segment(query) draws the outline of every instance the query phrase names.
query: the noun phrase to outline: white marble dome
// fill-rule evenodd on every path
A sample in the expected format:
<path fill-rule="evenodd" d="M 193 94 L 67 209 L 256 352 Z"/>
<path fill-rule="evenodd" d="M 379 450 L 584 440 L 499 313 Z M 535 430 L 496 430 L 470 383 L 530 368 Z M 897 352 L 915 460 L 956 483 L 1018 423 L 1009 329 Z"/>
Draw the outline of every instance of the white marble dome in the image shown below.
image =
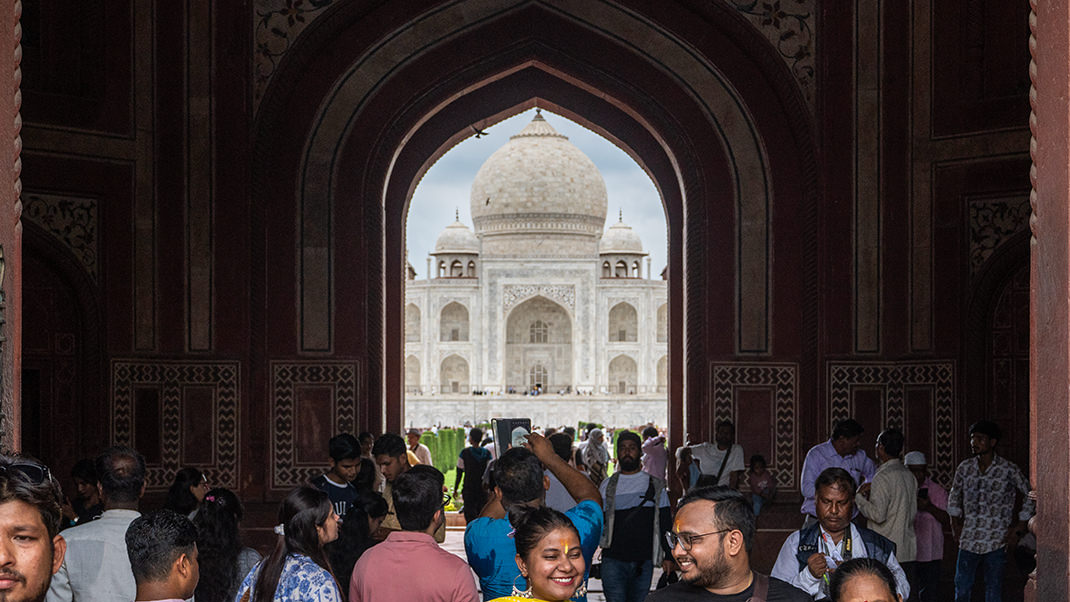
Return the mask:
<path fill-rule="evenodd" d="M 537 112 L 531 123 L 490 156 L 477 173 L 471 188 L 471 210 L 475 231 L 481 237 L 507 235 L 531 236 L 537 234 L 587 238 L 593 244 L 601 235 L 607 213 L 607 195 L 605 183 L 595 164 L 563 135 L 559 133 Z"/>
<path fill-rule="evenodd" d="M 645 255 L 639 234 L 633 230 L 629 225 L 624 224 L 621 217 L 621 220 L 609 227 L 601 239 L 599 246 L 599 250 L 600 254 L 638 254 Z"/>
<path fill-rule="evenodd" d="M 480 249 L 480 242 L 472 231 L 458 219 L 443 230 L 438 237 L 435 244 L 435 254 L 443 253 L 448 254 L 478 254 Z"/>

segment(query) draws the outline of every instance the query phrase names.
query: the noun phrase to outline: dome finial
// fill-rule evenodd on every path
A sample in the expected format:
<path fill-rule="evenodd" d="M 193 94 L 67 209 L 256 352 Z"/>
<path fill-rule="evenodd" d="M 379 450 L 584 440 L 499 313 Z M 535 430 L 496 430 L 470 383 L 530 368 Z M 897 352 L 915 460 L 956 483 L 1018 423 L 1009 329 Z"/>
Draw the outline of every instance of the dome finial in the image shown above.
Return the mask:
<path fill-rule="evenodd" d="M 455 221 L 459 222 L 459 207 L 455 207 Z"/>
<path fill-rule="evenodd" d="M 619 223 L 623 223 L 623 217 L 622 208 L 619 208 Z"/>

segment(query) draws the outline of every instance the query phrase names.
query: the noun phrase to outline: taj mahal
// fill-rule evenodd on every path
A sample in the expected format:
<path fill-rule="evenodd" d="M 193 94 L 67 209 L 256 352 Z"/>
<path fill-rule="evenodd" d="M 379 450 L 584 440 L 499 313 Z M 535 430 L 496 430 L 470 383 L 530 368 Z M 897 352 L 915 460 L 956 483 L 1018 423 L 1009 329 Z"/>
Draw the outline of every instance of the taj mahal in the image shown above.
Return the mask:
<path fill-rule="evenodd" d="M 406 263 L 405 314 L 405 424 L 419 427 L 481 422 L 493 417 L 531 417 L 536 426 L 574 425 L 582 419 L 620 427 L 648 423 L 667 424 L 668 330 L 666 279 L 655 274 L 639 235 L 620 216 L 606 229 L 608 199 L 604 179 L 594 163 L 537 112 L 533 120 L 482 164 L 471 186 L 470 202 L 473 230 L 457 219 L 440 233 L 426 264 L 427 279 L 418 279 L 413 265 Z"/>

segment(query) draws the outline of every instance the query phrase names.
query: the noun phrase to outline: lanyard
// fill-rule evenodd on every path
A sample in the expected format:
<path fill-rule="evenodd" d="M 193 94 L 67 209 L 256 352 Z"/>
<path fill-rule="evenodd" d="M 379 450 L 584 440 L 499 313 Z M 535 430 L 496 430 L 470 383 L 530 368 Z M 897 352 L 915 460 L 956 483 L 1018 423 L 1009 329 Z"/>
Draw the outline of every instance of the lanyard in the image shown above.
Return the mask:
<path fill-rule="evenodd" d="M 852 558 L 852 548 L 851 529 L 849 525 L 845 533 L 843 541 L 844 545 L 844 553 L 840 554 L 839 546 L 834 543 L 829 535 L 822 530 L 821 537 L 827 551 L 826 555 L 831 562 L 829 568 L 832 569 L 841 563 Z"/>

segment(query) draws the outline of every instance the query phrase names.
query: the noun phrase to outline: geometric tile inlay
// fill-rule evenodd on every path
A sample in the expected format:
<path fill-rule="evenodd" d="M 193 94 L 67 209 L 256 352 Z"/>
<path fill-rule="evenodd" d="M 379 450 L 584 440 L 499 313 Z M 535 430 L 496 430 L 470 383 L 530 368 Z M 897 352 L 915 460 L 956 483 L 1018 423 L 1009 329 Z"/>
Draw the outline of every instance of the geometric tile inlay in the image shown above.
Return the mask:
<path fill-rule="evenodd" d="M 294 389 L 303 385 L 329 385 L 332 389 L 333 404 L 331 433 L 353 433 L 356 425 L 356 395 L 358 380 L 358 369 L 356 363 L 316 361 L 305 362 L 279 361 L 271 363 L 272 411 L 272 476 L 271 487 L 277 489 L 287 489 L 304 484 L 323 473 L 323 461 L 310 464 L 298 462 L 294 427 L 296 402 Z"/>
<path fill-rule="evenodd" d="M 214 410 L 209 418 L 214 440 L 203 444 L 212 447 L 212 461 L 195 467 L 205 473 L 211 485 L 236 488 L 238 484 L 238 451 L 239 429 L 238 410 L 240 371 L 240 363 L 234 361 L 113 360 L 111 365 L 112 385 L 112 443 L 133 446 L 136 439 L 134 412 L 134 393 L 137 388 L 145 385 L 158 387 L 162 393 L 161 422 L 160 426 L 162 459 L 161 463 L 148 465 L 146 487 L 151 490 L 165 490 L 170 486 L 178 470 L 182 468 L 183 430 L 181 425 L 183 388 L 188 386 L 209 387 L 213 390 Z"/>
<path fill-rule="evenodd" d="M 796 453 L 796 420 L 798 397 L 798 366 L 793 363 L 761 363 L 751 364 L 729 363 L 711 363 L 711 374 L 713 397 L 713 425 L 710 425 L 710 432 L 714 431 L 713 427 L 719 420 L 731 420 L 738 425 L 740 412 L 736 399 L 736 390 L 740 388 L 764 388 L 773 390 L 775 410 L 774 448 L 775 452 L 769 467 L 775 471 L 779 487 L 787 489 L 795 488 L 798 469 Z"/>
<path fill-rule="evenodd" d="M 883 392 L 886 415 L 884 424 L 888 427 L 902 429 L 905 410 L 905 391 L 909 388 L 924 386 L 933 388 L 935 404 L 934 445 L 936 459 L 929 464 L 934 480 L 950 484 L 954 469 L 954 423 L 953 408 L 955 373 L 955 363 L 951 361 L 929 361 L 925 362 L 828 362 L 828 379 L 830 395 L 830 415 L 829 433 L 837 421 L 852 417 L 851 400 L 851 389 L 856 386 L 878 386 Z"/>

